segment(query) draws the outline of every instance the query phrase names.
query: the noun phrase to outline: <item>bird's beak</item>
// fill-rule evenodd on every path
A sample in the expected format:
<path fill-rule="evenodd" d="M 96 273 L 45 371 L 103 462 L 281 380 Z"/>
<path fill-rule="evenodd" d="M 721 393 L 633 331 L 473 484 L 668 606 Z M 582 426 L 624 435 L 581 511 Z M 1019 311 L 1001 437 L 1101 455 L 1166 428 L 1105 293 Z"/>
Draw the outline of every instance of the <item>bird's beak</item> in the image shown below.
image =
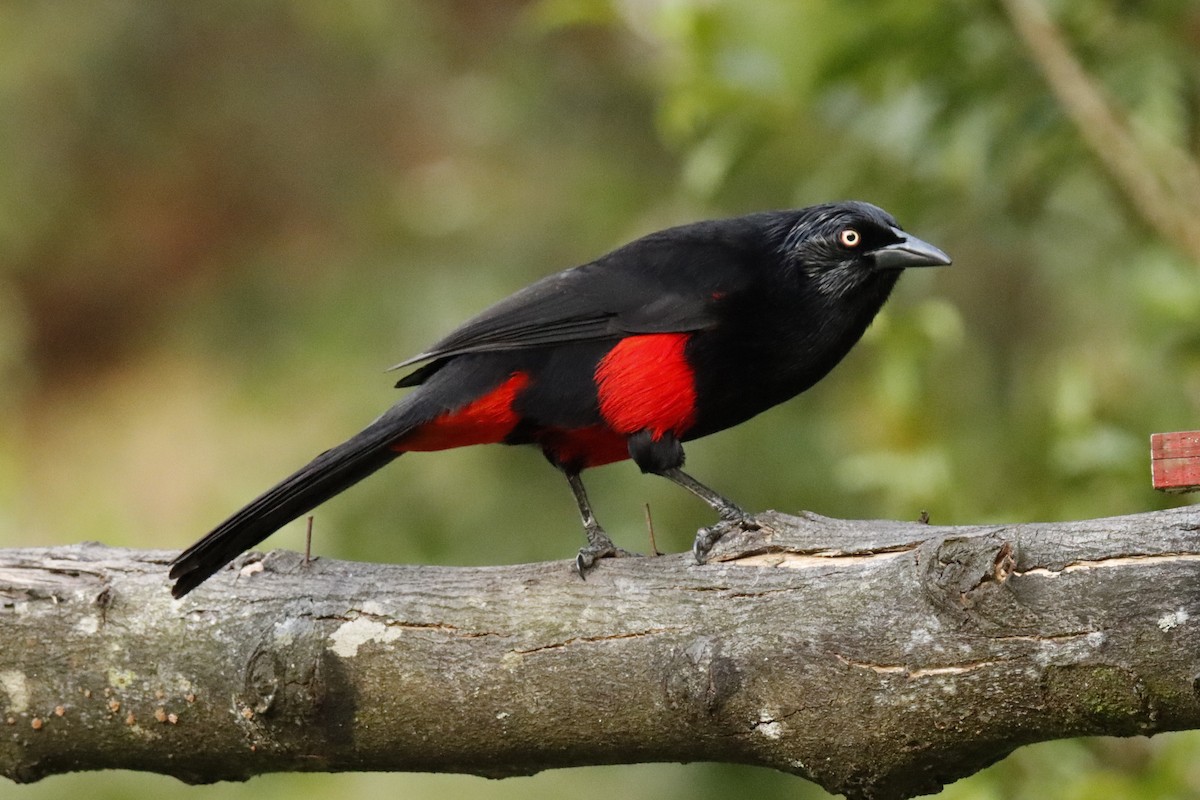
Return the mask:
<path fill-rule="evenodd" d="M 879 248 L 871 252 L 876 268 L 881 269 L 903 269 L 912 267 L 941 266 L 951 265 L 952 259 L 944 252 L 935 246 L 893 227 L 893 233 L 900 237 L 900 241 Z"/>

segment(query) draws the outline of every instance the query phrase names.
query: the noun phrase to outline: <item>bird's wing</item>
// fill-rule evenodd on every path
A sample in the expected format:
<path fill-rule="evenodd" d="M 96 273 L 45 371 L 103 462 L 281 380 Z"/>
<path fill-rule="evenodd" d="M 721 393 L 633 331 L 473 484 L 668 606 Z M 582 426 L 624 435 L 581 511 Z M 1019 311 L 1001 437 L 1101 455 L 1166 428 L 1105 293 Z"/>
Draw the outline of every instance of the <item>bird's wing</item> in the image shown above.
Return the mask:
<path fill-rule="evenodd" d="M 396 365 L 393 369 L 469 353 L 511 350 L 607 339 L 631 334 L 696 331 L 716 325 L 715 307 L 719 299 L 738 290 L 752 280 L 763 243 L 745 218 L 676 227 L 642 238 L 595 261 L 541 279 L 480 313 L 421 353 Z M 422 369 L 399 384 L 410 385 L 424 377 Z"/>

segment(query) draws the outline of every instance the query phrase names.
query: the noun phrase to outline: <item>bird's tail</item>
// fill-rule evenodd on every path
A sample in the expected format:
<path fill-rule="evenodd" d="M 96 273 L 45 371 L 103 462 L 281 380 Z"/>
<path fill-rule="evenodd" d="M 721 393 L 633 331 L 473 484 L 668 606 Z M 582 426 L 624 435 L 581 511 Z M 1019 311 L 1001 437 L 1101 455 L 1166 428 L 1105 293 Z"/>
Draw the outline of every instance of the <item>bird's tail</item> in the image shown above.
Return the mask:
<path fill-rule="evenodd" d="M 174 597 L 182 597 L 223 567 L 241 553 L 257 544 L 279 528 L 381 468 L 401 454 L 390 446 L 404 430 L 386 415 L 351 439 L 321 454 L 295 473 L 264 493 L 181 553 L 171 564 L 169 575 L 175 582 L 171 590 Z"/>

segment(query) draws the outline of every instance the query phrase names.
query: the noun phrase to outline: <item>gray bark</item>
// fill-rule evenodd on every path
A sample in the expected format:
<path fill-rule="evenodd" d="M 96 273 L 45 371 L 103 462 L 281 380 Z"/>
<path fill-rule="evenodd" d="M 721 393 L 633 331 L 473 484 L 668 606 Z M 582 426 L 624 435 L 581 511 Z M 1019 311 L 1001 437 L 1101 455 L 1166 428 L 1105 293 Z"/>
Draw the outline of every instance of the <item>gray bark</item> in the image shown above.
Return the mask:
<path fill-rule="evenodd" d="M 172 553 L 123 550 L 96 545 L 0 550 L 0 772 L 16 782 L 79 769 L 126 768 L 170 774 L 189 782 L 235 780 L 270 771 L 413 770 L 508 776 L 573 765 L 710 760 L 764 765 L 800 775 L 852 798 L 902 798 L 928 792 L 979 769 L 1026 743 L 1088 734 L 1135 735 L 1200 727 L 1200 510 L 1195 507 L 1094 521 L 969 527 L 763 515 L 764 529 L 720 542 L 709 565 L 695 566 L 686 555 L 606 560 L 582 582 L 561 562 L 485 568 L 372 565 L 321 559 L 306 565 L 291 552 L 245 557 L 181 601 L 171 600 L 164 570 Z"/>

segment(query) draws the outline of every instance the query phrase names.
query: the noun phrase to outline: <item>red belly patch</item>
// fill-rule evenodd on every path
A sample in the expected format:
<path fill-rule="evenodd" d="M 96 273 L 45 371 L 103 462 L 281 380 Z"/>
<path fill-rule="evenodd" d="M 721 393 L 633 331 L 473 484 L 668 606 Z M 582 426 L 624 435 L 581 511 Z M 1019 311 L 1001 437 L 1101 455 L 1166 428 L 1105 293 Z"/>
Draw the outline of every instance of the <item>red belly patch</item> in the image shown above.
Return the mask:
<path fill-rule="evenodd" d="M 602 358 L 595 371 L 601 417 L 613 431 L 626 436 L 647 428 L 655 440 L 669 432 L 677 436 L 683 434 L 695 421 L 695 392 L 694 373 L 685 356 L 685 347 L 691 334 L 675 333 L 634 335 L 621 340 Z"/>
<path fill-rule="evenodd" d="M 519 420 L 512 407 L 516 397 L 529 382 L 529 374 L 516 371 L 500 386 L 457 409 L 443 413 L 407 434 L 392 446 L 396 451 L 433 451 L 478 444 L 501 443 L 511 433 Z"/>
<path fill-rule="evenodd" d="M 626 436 L 618 433 L 603 425 L 597 425 L 575 429 L 544 429 L 537 434 L 536 441 L 555 464 L 570 470 L 578 470 L 600 466 L 630 458 Z"/>

